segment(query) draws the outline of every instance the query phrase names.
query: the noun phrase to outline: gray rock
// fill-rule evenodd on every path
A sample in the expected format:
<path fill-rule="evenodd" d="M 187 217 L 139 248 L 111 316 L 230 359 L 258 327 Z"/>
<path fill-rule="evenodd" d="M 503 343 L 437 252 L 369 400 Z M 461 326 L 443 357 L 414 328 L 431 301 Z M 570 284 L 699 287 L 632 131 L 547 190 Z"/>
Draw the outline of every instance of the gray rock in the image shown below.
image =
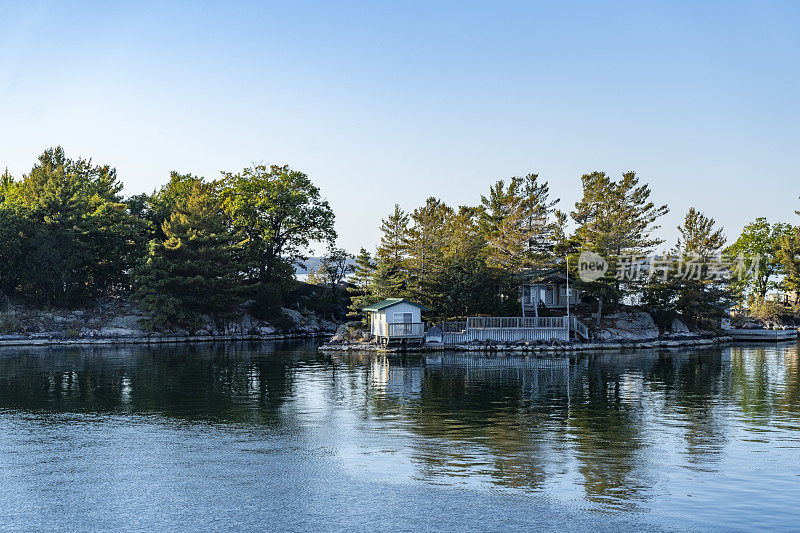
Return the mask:
<path fill-rule="evenodd" d="M 691 330 L 679 319 L 675 318 L 672 323 L 670 329 L 671 333 L 687 333 Z"/>
<path fill-rule="evenodd" d="M 598 340 L 619 340 L 623 339 L 632 340 L 639 340 L 657 338 L 659 334 L 659 330 L 650 314 L 639 310 L 630 310 L 605 317 L 603 321 L 595 335 Z"/>

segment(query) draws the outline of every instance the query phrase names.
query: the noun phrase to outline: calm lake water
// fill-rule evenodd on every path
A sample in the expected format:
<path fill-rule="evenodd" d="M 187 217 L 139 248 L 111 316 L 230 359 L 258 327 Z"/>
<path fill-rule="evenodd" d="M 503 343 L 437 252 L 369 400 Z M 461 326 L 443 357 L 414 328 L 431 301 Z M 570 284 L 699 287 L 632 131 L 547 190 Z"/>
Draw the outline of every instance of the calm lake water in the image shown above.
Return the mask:
<path fill-rule="evenodd" d="M 661 529 L 789 530 L 800 527 L 800 376 L 797 344 L 591 355 L 559 359 L 457 355 L 389 356 L 319 355 L 313 343 L 267 343 L 169 347 L 0 349 L 0 529 L 147 530 L 401 530 Z"/>

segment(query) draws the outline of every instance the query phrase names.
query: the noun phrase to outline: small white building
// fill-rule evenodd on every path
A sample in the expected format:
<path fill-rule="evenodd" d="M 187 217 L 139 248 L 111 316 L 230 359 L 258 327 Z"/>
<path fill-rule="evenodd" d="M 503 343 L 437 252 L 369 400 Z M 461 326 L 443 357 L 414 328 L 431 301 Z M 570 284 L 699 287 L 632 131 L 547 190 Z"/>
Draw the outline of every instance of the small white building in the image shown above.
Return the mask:
<path fill-rule="evenodd" d="M 387 344 L 391 342 L 399 342 L 403 343 L 414 342 L 423 342 L 425 334 L 425 330 L 421 315 L 422 311 L 430 311 L 425 306 L 400 298 L 390 298 L 363 308 L 364 312 L 368 313 L 370 321 L 370 332 L 380 344 Z"/>

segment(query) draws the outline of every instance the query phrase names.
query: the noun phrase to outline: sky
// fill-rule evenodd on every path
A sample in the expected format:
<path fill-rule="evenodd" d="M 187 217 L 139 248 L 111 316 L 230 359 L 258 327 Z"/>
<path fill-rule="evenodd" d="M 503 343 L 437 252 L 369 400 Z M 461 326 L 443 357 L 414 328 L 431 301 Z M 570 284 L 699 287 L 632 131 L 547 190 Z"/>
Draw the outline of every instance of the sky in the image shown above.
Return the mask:
<path fill-rule="evenodd" d="M 0 165 L 20 178 L 46 147 L 62 145 L 70 157 L 82 156 L 116 167 L 128 194 L 153 191 L 175 170 L 213 178 L 258 163 L 287 164 L 310 175 L 334 209 L 340 246 L 352 252 L 378 244 L 380 220 L 397 204 L 409 212 L 433 195 L 452 205 L 476 205 L 496 180 L 533 172 L 548 180 L 561 209 L 569 211 L 580 196 L 580 175 L 600 169 L 615 177 L 631 169 L 651 187 L 653 201 L 671 207 L 658 234 L 672 245 L 685 212 L 693 205 L 724 226 L 730 241 L 756 216 L 800 224 L 800 132 L 800 2 L 378 2 L 8 2 L 0 0 Z"/>

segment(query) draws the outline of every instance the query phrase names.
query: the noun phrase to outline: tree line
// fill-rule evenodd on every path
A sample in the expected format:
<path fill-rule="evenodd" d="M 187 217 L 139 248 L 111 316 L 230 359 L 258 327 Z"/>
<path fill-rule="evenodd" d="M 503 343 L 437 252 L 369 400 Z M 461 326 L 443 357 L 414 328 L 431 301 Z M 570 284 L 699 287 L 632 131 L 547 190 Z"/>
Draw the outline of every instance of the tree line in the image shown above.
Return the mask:
<path fill-rule="evenodd" d="M 763 217 L 745 226 L 742 235 L 729 246 L 723 229 L 711 218 L 691 207 L 679 228 L 679 241 L 664 251 L 665 241 L 656 236 L 660 220 L 670 209 L 654 202 L 649 185 L 640 181 L 634 172 L 626 172 L 616 179 L 601 171 L 581 176 L 581 197 L 569 211 L 559 209 L 559 200 L 551 197 L 549 183 L 534 173 L 495 182 L 477 205 L 452 207 L 437 198 L 428 198 L 424 204 L 407 213 L 398 205 L 380 224 L 380 243 L 373 253 L 362 247 L 350 275 L 350 318 L 362 319 L 361 307 L 389 297 L 406 297 L 427 306 L 435 319 L 476 315 L 515 316 L 521 313 L 519 296 L 525 273 L 552 268 L 567 269 L 575 276 L 580 252 L 592 251 L 607 259 L 610 267 L 604 276 L 590 283 L 575 281 L 595 316 L 618 310 L 623 303 L 639 305 L 651 311 L 661 326 L 667 327 L 676 316 L 696 327 L 716 328 L 735 303 L 748 303 L 758 309 L 770 289 L 780 288 L 797 291 L 800 286 L 800 229 L 784 223 L 770 224 Z M 625 257 L 645 258 L 644 266 L 649 270 L 659 258 L 664 261 L 663 276 L 624 276 Z M 323 282 L 333 280 L 322 272 L 326 265 L 343 265 L 347 254 L 340 250 L 323 258 L 318 274 Z M 713 260 L 725 259 L 726 275 L 715 276 L 711 271 Z M 732 264 L 738 258 L 744 258 L 746 269 L 738 277 Z M 692 264 L 699 271 L 687 272 Z"/>
<path fill-rule="evenodd" d="M 355 258 L 335 246 L 334 213 L 308 175 L 285 166 L 255 165 L 213 180 L 176 172 L 155 192 L 125 197 L 116 169 L 84 159 L 69 159 L 60 147 L 46 150 L 28 173 L 17 179 L 6 172 L 0 175 L 0 301 L 10 298 L 41 307 L 79 307 L 101 297 L 130 296 L 139 301 L 153 329 L 196 328 L 210 319 L 221 329 L 246 306 L 254 316 L 279 321 L 281 307 L 298 299 L 303 286 L 294 280 L 294 268 L 312 243 L 327 243 L 328 251 L 308 281 L 331 288 L 308 303 L 330 313 L 349 305 L 349 316 L 360 320 L 363 306 L 390 297 L 408 297 L 430 308 L 435 319 L 484 314 L 510 317 L 520 313 L 519 288 L 527 271 L 568 266 L 575 275 L 580 252 L 593 251 L 610 261 L 607 273 L 596 282 L 575 282 L 596 315 L 612 312 L 626 302 L 646 306 L 664 325 L 677 315 L 696 326 L 714 327 L 733 304 L 745 304 L 765 317 L 798 313 L 800 286 L 800 229 L 792 224 L 757 218 L 731 245 L 714 219 L 691 207 L 679 229 L 680 240 L 664 254 L 668 259 L 664 277 L 619 276 L 625 257 L 650 257 L 666 243 L 654 235 L 668 208 L 651 200 L 651 188 L 630 171 L 616 179 L 600 171 L 581 176 L 581 196 L 571 209 L 562 211 L 546 180 L 534 174 L 496 181 L 475 205 L 453 207 L 434 197 L 408 213 L 398 206 L 380 223 L 380 243 L 374 253 L 362 248 Z M 743 277 L 686 276 L 684 272 L 693 261 L 700 261 L 702 274 L 709 274 L 708 260 L 720 255 L 760 258 L 749 264 Z M 778 308 L 765 300 L 773 289 L 788 290 L 792 301 Z"/>
<path fill-rule="evenodd" d="M 152 193 L 123 197 L 123 186 L 114 168 L 84 159 L 69 159 L 59 147 L 45 150 L 29 173 L 16 180 L 6 171 L 0 178 L 0 297 L 15 299 L 40 307 L 78 307 L 100 297 L 128 295 L 138 300 L 149 317 L 148 323 L 153 329 L 197 328 L 210 317 L 219 327 L 236 315 L 245 302 L 256 316 L 273 316 L 296 288 L 293 266 L 304 259 L 304 252 L 313 241 L 334 242 L 334 213 L 307 175 L 285 166 L 256 165 L 235 173 L 225 172 L 216 180 L 172 172 L 167 183 Z"/>

